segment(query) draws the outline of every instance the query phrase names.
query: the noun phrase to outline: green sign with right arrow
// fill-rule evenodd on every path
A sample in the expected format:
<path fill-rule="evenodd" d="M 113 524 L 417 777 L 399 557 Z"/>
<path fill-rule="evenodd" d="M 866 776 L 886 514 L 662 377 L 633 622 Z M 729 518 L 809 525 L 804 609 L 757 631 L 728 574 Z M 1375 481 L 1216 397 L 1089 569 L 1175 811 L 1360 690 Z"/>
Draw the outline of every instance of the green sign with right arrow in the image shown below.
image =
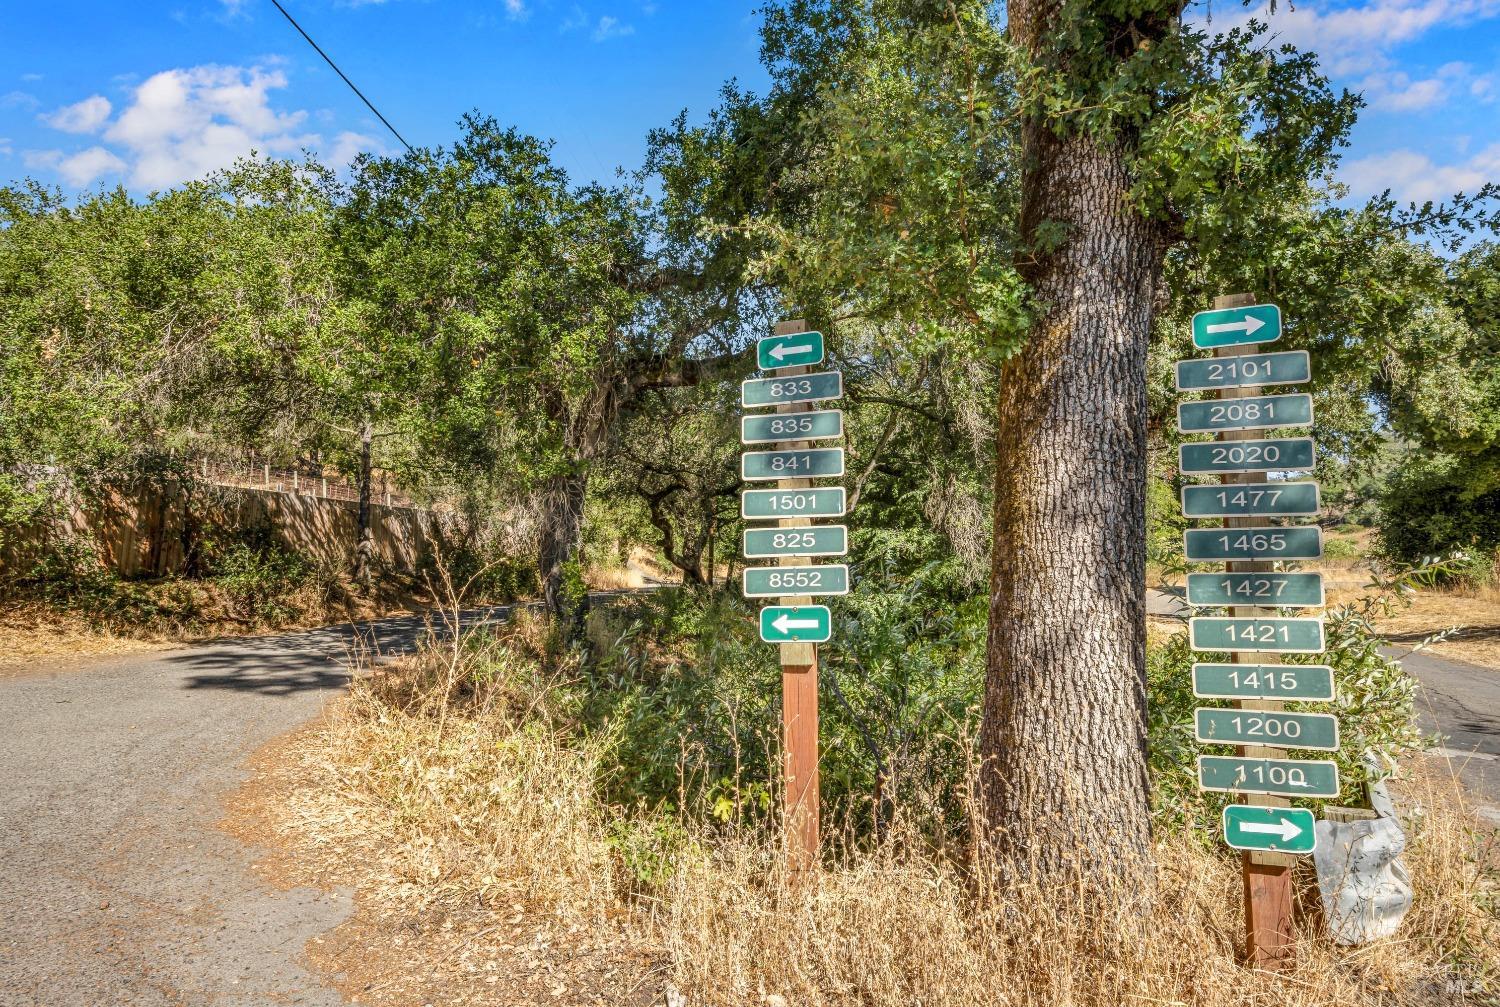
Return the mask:
<path fill-rule="evenodd" d="M 1192 318 L 1192 336 L 1194 345 L 1200 348 L 1212 348 L 1250 343 L 1267 343 L 1277 341 L 1281 335 L 1281 316 L 1279 308 L 1272 303 L 1198 312 Z"/>
<path fill-rule="evenodd" d="M 1226 843 L 1233 848 L 1243 850 L 1270 851 L 1294 854 L 1307 854 L 1313 852 L 1316 846 L 1315 819 L 1313 813 L 1307 809 L 1230 805 L 1223 809 L 1222 820 Z"/>

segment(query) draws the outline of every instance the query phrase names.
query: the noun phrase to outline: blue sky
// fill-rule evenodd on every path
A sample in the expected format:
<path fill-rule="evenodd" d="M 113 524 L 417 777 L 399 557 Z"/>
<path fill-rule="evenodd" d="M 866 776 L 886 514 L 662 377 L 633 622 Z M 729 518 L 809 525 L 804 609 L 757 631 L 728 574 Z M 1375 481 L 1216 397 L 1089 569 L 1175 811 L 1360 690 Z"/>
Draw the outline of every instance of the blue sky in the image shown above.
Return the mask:
<path fill-rule="evenodd" d="M 306 146 L 339 163 L 361 150 L 394 151 L 396 143 L 266 0 L 204 0 L 188 3 L 53 0 L 46 4 L 6 4 L 6 58 L 0 66 L 0 181 L 29 175 L 74 191 L 123 182 L 137 193 L 165 187 L 222 166 L 249 149 L 292 155 Z M 766 80 L 757 60 L 755 0 L 282 0 L 413 145 L 450 141 L 458 115 L 474 107 L 557 143 L 557 157 L 577 179 L 610 178 L 616 165 L 638 165 L 646 132 L 684 108 L 701 117 L 727 77 L 759 89 Z M 1390 187 L 1403 199 L 1435 198 L 1500 177 L 1500 0 L 1375 0 L 1278 2 L 1276 14 L 1221 0 L 1212 7 L 1213 25 L 1224 28 L 1254 14 L 1268 20 L 1284 40 L 1318 51 L 1337 83 L 1363 92 L 1369 101 L 1340 174 L 1359 197 Z"/>

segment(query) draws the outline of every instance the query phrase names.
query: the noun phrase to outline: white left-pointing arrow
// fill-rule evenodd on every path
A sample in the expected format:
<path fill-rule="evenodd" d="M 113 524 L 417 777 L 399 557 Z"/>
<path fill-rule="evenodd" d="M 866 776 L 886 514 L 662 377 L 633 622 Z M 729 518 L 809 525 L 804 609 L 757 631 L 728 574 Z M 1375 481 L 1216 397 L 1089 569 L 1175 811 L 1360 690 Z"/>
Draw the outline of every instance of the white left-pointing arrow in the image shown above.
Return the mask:
<path fill-rule="evenodd" d="M 813 352 L 815 348 L 811 345 L 791 345 L 781 344 L 773 347 L 768 351 L 770 356 L 779 361 L 783 360 L 786 356 L 795 356 Z"/>
<path fill-rule="evenodd" d="M 786 614 L 782 614 L 772 624 L 777 631 L 784 633 L 799 629 L 819 629 L 819 619 L 794 619 Z"/>
<path fill-rule="evenodd" d="M 1211 324 L 1207 326 L 1207 333 L 1243 332 L 1247 335 L 1253 334 L 1266 324 L 1259 319 L 1252 316 L 1238 322 Z"/>
<path fill-rule="evenodd" d="M 1243 832 L 1257 834 L 1278 835 L 1284 843 L 1302 834 L 1303 829 L 1289 818 L 1277 823 L 1240 822 L 1240 828 Z"/>

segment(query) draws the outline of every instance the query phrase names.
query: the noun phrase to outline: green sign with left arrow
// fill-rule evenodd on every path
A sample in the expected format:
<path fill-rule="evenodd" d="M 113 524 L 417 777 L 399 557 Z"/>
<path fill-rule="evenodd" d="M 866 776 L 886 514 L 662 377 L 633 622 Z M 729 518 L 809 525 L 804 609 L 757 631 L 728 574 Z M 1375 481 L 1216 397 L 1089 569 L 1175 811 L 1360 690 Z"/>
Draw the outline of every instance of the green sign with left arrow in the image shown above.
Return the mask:
<path fill-rule="evenodd" d="M 767 337 L 757 340 L 757 357 L 759 369 L 766 370 L 795 366 L 814 365 L 824 360 L 824 340 L 821 332 L 808 332 Z"/>
<path fill-rule="evenodd" d="M 1294 854 L 1311 854 L 1316 847 L 1315 818 L 1311 811 L 1298 808 L 1285 808 L 1239 805 L 1229 805 L 1224 808 L 1222 818 L 1225 840 L 1230 847 L 1241 850 L 1270 851 Z"/>
<path fill-rule="evenodd" d="M 768 606 L 760 611 L 760 639 L 768 643 L 825 643 L 831 638 L 831 614 L 827 606 L 813 605 L 809 606 Z"/>
<path fill-rule="evenodd" d="M 1193 344 L 1200 348 L 1212 348 L 1251 343 L 1269 343 L 1278 340 L 1282 333 L 1280 309 L 1273 303 L 1200 312 L 1194 315 L 1192 321 Z"/>

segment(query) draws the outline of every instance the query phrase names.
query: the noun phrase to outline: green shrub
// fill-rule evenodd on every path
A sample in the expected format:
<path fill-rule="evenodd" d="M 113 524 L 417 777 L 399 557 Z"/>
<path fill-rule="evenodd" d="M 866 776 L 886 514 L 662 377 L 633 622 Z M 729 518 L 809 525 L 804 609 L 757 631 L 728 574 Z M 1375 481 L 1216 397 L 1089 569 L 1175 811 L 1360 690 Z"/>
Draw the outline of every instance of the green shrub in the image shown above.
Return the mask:
<path fill-rule="evenodd" d="M 1500 547 L 1500 491 L 1471 495 L 1460 462 L 1443 455 L 1412 454 L 1391 477 L 1380 500 L 1381 514 L 1377 537 L 1379 556 L 1396 567 L 1419 564 L 1424 558 L 1459 553 L 1479 557 L 1493 556 Z"/>

